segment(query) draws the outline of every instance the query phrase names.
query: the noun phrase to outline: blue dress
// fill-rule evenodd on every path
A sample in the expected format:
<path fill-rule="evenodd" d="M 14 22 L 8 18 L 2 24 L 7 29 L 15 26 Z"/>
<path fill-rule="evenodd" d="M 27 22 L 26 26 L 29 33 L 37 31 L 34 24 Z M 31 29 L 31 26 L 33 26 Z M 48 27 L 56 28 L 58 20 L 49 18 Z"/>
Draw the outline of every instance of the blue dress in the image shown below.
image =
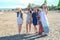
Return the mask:
<path fill-rule="evenodd" d="M 38 14 L 37 12 L 33 12 L 32 15 L 33 25 L 36 26 L 38 21 L 38 16 L 37 18 Z"/>

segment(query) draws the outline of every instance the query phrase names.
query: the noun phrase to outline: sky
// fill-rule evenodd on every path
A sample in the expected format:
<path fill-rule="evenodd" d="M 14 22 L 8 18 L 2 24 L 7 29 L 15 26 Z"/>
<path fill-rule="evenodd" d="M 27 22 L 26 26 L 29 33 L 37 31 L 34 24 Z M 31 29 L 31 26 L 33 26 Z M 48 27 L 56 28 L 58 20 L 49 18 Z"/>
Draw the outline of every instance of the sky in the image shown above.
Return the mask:
<path fill-rule="evenodd" d="M 44 2 L 44 0 L 0 0 L 0 8 L 15 8 L 17 7 L 26 8 L 30 2 L 31 3 L 38 5 L 42 5 Z M 53 5 L 57 5 L 59 1 L 60 0 L 47 0 L 47 5 L 50 5 L 50 7 L 53 3 Z"/>

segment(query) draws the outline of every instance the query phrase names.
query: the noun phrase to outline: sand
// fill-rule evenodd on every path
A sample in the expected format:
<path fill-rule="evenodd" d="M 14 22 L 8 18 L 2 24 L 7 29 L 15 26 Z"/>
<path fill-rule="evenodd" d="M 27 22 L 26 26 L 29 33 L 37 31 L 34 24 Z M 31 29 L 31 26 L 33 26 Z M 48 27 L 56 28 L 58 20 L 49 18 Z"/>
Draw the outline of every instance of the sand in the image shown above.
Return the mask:
<path fill-rule="evenodd" d="M 0 40 L 60 40 L 60 12 L 56 11 L 49 11 L 47 15 L 49 23 L 50 32 L 47 36 L 43 36 L 35 34 L 34 33 L 34 28 L 32 24 L 32 26 L 31 33 L 29 34 L 26 33 L 26 14 L 24 12 L 23 16 L 24 20 L 23 23 L 24 21 L 22 28 L 21 34 L 19 36 L 18 31 L 18 27 L 16 21 L 16 13 L 14 12 L 2 12 L 5 14 L 0 14 Z M 37 27 L 38 29 L 38 26 Z"/>

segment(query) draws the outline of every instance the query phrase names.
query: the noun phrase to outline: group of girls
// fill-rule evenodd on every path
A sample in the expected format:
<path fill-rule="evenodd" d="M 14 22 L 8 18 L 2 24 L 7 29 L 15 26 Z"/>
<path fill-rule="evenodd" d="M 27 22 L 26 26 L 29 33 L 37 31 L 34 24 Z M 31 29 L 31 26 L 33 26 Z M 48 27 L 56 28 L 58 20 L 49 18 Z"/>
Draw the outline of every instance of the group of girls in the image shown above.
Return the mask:
<path fill-rule="evenodd" d="M 35 33 L 41 34 L 43 32 L 43 28 L 42 26 L 42 30 L 37 31 L 37 27 L 35 26 L 39 25 L 39 28 L 42 24 L 41 23 L 41 17 L 40 16 L 42 12 L 45 14 L 47 14 L 47 7 L 44 3 L 42 6 L 42 10 L 41 10 L 38 8 L 34 7 L 33 11 L 30 9 L 27 10 L 29 11 L 25 14 L 27 14 L 26 21 L 26 33 L 31 32 L 31 24 L 33 23 Z M 23 14 L 21 8 L 18 8 L 17 17 L 17 21 L 19 34 L 20 34 L 23 22 Z M 39 32 L 40 31 L 42 32 Z"/>

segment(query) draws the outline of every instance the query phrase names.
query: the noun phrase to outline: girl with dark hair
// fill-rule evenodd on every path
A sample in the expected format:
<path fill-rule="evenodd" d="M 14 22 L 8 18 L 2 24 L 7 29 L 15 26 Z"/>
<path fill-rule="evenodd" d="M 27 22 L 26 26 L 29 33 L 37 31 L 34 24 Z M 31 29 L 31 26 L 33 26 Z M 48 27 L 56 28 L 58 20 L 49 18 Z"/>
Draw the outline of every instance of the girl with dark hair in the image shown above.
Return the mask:
<path fill-rule="evenodd" d="M 31 27 L 32 19 L 32 13 L 31 9 L 28 9 L 26 20 L 26 31 L 27 33 L 31 31 Z"/>

